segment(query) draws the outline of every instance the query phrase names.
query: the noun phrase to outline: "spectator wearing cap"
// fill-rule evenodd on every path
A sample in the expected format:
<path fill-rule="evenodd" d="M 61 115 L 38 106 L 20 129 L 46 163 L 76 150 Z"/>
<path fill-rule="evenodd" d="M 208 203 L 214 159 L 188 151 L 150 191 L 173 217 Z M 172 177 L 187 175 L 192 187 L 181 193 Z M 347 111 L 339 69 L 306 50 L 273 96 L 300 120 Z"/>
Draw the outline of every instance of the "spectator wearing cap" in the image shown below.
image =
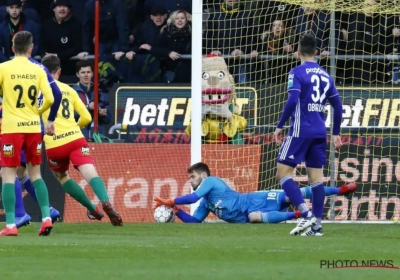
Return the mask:
<path fill-rule="evenodd" d="M 41 24 L 41 20 L 36 10 L 26 5 L 25 4 L 26 1 L 25 0 L 21 0 L 22 8 L 22 10 L 26 17 L 27 18 L 36 22 L 36 23 L 40 25 Z M 0 12 L 0 22 L 4 21 L 3 20 L 7 15 L 7 11 L 6 7 L 7 0 L 4 0 L 3 3 L 0 3 Z M 4 5 L 6 6 L 2 6 L 3 5 Z"/>
<path fill-rule="evenodd" d="M 10 57 L 14 56 L 12 49 L 12 40 L 15 34 L 20 31 L 29 31 L 33 36 L 33 45 L 34 43 L 32 54 L 33 57 L 39 54 L 40 28 L 38 24 L 31 20 L 27 19 L 25 15 L 22 11 L 22 7 L 21 0 L 7 0 L 7 14 L 4 20 L 0 25 L 0 62 L 8 61 Z"/>
<path fill-rule="evenodd" d="M 53 7 L 54 14 L 52 18 L 45 20 L 41 30 L 42 37 L 41 35 L 40 52 L 41 56 L 48 54 L 53 54 L 59 57 L 63 66 L 63 74 L 72 75 L 75 73 L 75 63 L 69 60 L 71 57 L 75 56 L 80 52 L 82 43 L 82 35 L 80 31 L 81 29 L 81 23 L 71 12 L 72 5 L 71 4 L 71 0 L 55 0 Z"/>
<path fill-rule="evenodd" d="M 142 52 L 143 53 L 151 52 L 152 48 L 157 42 L 160 35 L 161 28 L 166 24 L 167 15 L 167 11 L 165 7 L 161 5 L 152 7 L 150 16 L 141 26 L 138 32 L 135 36 L 136 39 L 132 50 L 136 53 Z"/>
<path fill-rule="evenodd" d="M 99 54 L 100 56 L 115 53 L 120 51 L 125 52 L 129 49 L 129 27 L 127 23 L 126 14 L 123 3 L 119 0 L 100 0 L 100 17 Z M 89 53 L 93 53 L 94 45 L 94 40 L 95 0 L 90 0 L 86 3 L 85 8 L 83 22 L 83 52 L 77 55 L 80 59 L 84 59 Z"/>
<path fill-rule="evenodd" d="M 152 7 L 150 16 L 146 19 L 144 23 L 139 26 L 138 31 L 134 36 L 135 40 L 131 48 L 127 53 L 119 52 L 115 54 L 115 59 L 120 60 L 124 59 L 133 63 L 123 70 L 121 71 L 125 73 L 124 75 L 129 82 L 145 83 L 150 82 L 158 82 L 161 74 L 160 67 L 160 59 L 152 56 L 153 50 L 159 39 L 161 33 L 161 29 L 165 26 L 167 17 L 167 11 L 165 7 L 161 5 Z"/>
<path fill-rule="evenodd" d="M 192 0 L 167 0 L 169 1 L 163 0 L 145 0 L 145 8 L 147 12 L 147 14 L 151 13 L 151 9 L 152 7 L 161 5 L 165 7 L 169 16 L 171 13 L 177 10 L 184 10 L 191 14 L 192 12 Z"/>

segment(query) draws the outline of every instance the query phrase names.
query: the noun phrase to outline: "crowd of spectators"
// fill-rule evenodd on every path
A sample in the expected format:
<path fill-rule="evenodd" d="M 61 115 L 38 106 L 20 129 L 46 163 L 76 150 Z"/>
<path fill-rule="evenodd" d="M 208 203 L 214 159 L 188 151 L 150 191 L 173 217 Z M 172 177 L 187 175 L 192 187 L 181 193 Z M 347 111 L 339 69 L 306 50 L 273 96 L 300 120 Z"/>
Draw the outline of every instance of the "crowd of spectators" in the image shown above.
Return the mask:
<path fill-rule="evenodd" d="M 215 1 L 204 1 L 203 36 L 203 54 L 211 54 L 224 55 L 237 83 L 260 81 L 270 83 L 281 83 L 286 80 L 286 73 L 299 62 L 297 52 L 298 37 L 305 32 L 312 32 L 318 40 L 319 63 L 329 68 L 329 56 L 333 54 L 331 47 L 334 39 L 335 53 L 339 55 L 396 55 L 400 50 L 400 15 L 370 13 L 366 10 L 352 13 L 335 12 L 335 32 L 331 32 L 330 12 L 303 6 L 290 5 L 284 2 L 268 0 L 225 0 Z M 111 63 L 118 73 L 120 81 L 136 83 L 189 83 L 191 78 L 191 60 L 181 55 L 191 55 L 192 25 L 192 0 L 100 0 L 100 26 L 99 45 L 100 59 Z M 80 79 L 81 88 L 86 92 L 78 72 L 77 60 L 86 60 L 94 51 L 94 40 L 95 0 L 0 0 L 0 62 L 8 60 L 13 56 L 11 49 L 11 40 L 16 31 L 27 30 L 33 34 L 35 47 L 32 56 L 43 56 L 49 53 L 57 55 L 62 60 L 63 73 Z M 337 82 L 351 84 L 370 83 L 374 84 L 391 82 L 393 69 L 397 69 L 399 63 L 390 59 L 375 59 L 366 57 L 362 59 L 343 58 L 335 60 Z M 372 7 L 380 0 L 365 0 L 365 7 Z M 263 55 L 277 55 L 280 57 L 268 58 Z"/>

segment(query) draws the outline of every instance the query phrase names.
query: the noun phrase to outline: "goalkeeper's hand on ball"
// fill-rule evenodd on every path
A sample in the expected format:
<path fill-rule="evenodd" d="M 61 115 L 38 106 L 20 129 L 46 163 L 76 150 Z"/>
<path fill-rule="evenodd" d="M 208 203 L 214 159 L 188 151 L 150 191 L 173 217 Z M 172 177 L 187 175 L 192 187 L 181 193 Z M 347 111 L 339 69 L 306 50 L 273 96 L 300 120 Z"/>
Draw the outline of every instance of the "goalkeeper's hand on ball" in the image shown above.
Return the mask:
<path fill-rule="evenodd" d="M 162 205 L 166 205 L 165 206 L 173 208 L 175 203 L 174 204 L 174 199 L 170 198 L 166 199 L 163 199 L 159 197 L 157 197 L 153 200 L 157 202 L 156 205 L 156 207 L 158 207 Z"/>

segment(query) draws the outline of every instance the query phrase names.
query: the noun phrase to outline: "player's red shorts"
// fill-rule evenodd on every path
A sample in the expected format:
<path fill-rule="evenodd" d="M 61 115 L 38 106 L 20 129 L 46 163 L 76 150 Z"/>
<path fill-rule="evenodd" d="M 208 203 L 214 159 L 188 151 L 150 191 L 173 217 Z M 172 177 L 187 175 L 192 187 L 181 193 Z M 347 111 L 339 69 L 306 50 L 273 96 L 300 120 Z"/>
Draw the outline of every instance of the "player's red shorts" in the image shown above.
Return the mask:
<path fill-rule="evenodd" d="M 35 165 L 40 165 L 42 161 L 42 137 L 41 133 L 12 133 L 8 134 L 2 134 L 1 143 L 2 150 L 1 153 L 1 167 L 16 167 L 20 166 L 21 153 L 21 149 L 23 149 L 25 153 L 26 158 L 26 162 Z"/>
<path fill-rule="evenodd" d="M 90 150 L 87 142 L 85 138 L 80 138 L 69 143 L 61 146 L 49 149 L 46 149 L 47 159 L 49 165 L 51 170 L 62 173 L 68 172 L 70 161 L 74 167 L 77 168 L 82 165 L 87 164 L 94 164 L 93 159 L 90 154 Z"/>

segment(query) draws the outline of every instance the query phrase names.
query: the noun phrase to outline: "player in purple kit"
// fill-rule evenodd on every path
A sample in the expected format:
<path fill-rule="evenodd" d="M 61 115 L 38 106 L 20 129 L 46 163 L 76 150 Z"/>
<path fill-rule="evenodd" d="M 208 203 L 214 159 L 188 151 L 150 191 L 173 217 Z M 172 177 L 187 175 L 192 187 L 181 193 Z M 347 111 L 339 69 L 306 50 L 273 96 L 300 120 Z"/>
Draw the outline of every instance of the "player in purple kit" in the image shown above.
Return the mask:
<path fill-rule="evenodd" d="M 288 87 L 289 96 L 280 120 L 274 133 L 276 144 L 281 145 L 277 160 L 277 178 L 281 186 L 290 200 L 298 209 L 302 216 L 297 225 L 290 233 L 291 235 L 314 236 L 322 236 L 323 232 L 321 224 L 324 202 L 324 186 L 322 182 L 322 169 L 326 162 L 326 131 L 324 113 L 327 99 L 334 109 L 333 144 L 336 149 L 342 145 L 339 134 L 342 117 L 342 104 L 333 79 L 326 71 L 315 62 L 316 46 L 316 39 L 312 34 L 306 33 L 301 38 L 299 44 L 299 53 L 302 64 L 289 72 Z M 294 168 L 304 160 L 306 165 L 309 183 L 312 189 L 312 212 L 307 208 L 298 185 L 292 178 Z M 291 116 L 291 123 L 289 132 L 282 145 L 282 130 L 285 123 Z"/>

